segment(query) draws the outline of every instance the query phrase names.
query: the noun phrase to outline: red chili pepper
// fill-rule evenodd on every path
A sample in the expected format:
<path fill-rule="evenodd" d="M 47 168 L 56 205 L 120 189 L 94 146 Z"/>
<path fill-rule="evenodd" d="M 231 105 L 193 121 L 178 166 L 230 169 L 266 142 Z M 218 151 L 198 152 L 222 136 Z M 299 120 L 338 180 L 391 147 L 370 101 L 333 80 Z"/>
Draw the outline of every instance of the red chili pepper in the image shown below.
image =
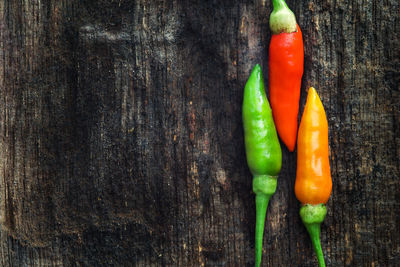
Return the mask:
<path fill-rule="evenodd" d="M 297 133 L 297 120 L 299 104 L 301 81 L 303 73 L 303 66 L 304 58 L 302 34 L 293 13 L 287 6 L 284 0 L 273 0 L 274 9 L 270 17 L 270 27 L 273 34 L 271 40 L 269 50 L 269 84 L 270 100 L 274 119 L 277 130 L 280 137 L 291 152 L 295 148 Z"/>

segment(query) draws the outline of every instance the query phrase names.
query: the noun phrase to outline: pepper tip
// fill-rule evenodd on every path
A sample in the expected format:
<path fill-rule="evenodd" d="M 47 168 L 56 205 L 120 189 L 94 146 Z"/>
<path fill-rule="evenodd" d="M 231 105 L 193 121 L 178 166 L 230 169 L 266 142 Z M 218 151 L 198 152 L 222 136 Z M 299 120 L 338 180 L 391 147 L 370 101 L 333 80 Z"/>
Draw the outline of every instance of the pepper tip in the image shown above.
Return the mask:
<path fill-rule="evenodd" d="M 253 68 L 252 72 L 255 71 L 261 71 L 261 67 L 260 64 L 257 63 Z"/>
<path fill-rule="evenodd" d="M 314 87 L 310 87 L 308 91 L 307 98 L 307 103 L 309 98 L 311 100 L 315 101 L 320 99 L 319 98 L 319 97 L 317 92 L 315 88 Z"/>
<path fill-rule="evenodd" d="M 295 148 L 296 139 L 295 141 L 289 144 L 286 144 L 287 147 L 290 152 L 293 152 Z"/>
<path fill-rule="evenodd" d="M 263 78 L 261 66 L 258 64 L 256 64 L 253 68 L 249 77 L 248 81 L 252 80 L 253 79 L 259 80 Z"/>

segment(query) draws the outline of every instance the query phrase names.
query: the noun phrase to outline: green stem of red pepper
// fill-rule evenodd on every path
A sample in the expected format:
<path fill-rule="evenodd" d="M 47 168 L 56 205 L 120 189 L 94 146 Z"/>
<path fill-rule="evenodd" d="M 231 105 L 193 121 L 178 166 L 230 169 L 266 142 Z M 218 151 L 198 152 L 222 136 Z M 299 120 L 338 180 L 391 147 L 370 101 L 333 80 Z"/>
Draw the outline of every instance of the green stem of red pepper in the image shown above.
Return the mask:
<path fill-rule="evenodd" d="M 273 10 L 270 16 L 270 28 L 273 34 L 286 33 L 296 32 L 297 28 L 297 26 L 296 19 L 294 14 L 289 8 L 284 0 L 273 0 Z"/>
<path fill-rule="evenodd" d="M 261 265 L 263 235 L 266 212 L 269 200 L 275 192 L 277 184 L 277 177 L 281 168 L 282 154 L 269 103 L 266 97 L 261 67 L 257 64 L 253 69 L 245 87 L 242 111 L 247 161 L 249 168 L 253 175 L 253 191 L 256 195 L 256 220 L 255 243 L 255 266 L 257 267 Z"/>

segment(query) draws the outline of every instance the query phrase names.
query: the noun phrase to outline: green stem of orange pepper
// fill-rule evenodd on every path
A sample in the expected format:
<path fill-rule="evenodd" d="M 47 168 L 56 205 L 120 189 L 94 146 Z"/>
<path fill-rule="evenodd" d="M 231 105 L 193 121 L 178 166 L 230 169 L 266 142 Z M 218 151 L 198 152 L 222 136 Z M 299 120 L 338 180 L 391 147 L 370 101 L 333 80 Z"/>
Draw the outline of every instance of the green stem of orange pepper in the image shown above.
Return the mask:
<path fill-rule="evenodd" d="M 306 204 L 300 208 L 300 215 L 305 226 L 310 236 L 315 253 L 316 253 L 318 262 L 320 267 L 325 267 L 325 263 L 321 246 L 320 239 L 320 226 L 323 221 L 325 217 L 327 212 L 325 204 L 314 205 Z"/>
<path fill-rule="evenodd" d="M 277 184 L 277 177 L 281 169 L 282 157 L 280 145 L 274 123 L 270 106 L 265 93 L 264 82 L 261 67 L 257 64 L 253 69 L 245 87 L 242 110 L 242 115 L 244 130 L 247 162 L 250 170 L 253 175 L 253 191 L 256 195 L 256 220 L 255 243 L 255 266 L 257 267 L 261 265 L 263 235 L 266 212 L 269 200 L 275 192 Z"/>

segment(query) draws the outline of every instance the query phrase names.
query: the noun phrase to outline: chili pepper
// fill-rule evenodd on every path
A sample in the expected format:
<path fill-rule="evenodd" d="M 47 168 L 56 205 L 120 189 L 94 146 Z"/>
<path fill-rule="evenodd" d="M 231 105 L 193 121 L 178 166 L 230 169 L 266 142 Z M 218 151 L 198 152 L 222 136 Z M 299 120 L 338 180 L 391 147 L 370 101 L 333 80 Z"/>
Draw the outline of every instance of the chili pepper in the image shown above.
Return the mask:
<path fill-rule="evenodd" d="M 255 199 L 256 203 L 256 220 L 255 243 L 255 266 L 260 266 L 262 255 L 262 247 L 264 227 L 266 212 L 268 204 L 270 198 L 275 192 L 277 184 L 277 177 L 281 169 L 282 155 L 280 146 L 272 115 L 271 109 L 265 93 L 264 84 L 261 67 L 257 64 L 253 69 L 251 74 L 245 86 L 242 113 L 247 161 L 249 168 L 253 176 L 253 191 L 256 195 Z"/>
<path fill-rule="evenodd" d="M 269 50 L 269 88 L 271 105 L 274 119 L 278 133 L 280 137 L 290 151 L 294 150 L 297 134 L 297 120 L 299 104 L 301 81 L 303 73 L 303 66 L 304 58 L 302 34 L 300 29 L 296 22 L 295 16 L 286 4 L 284 0 L 273 0 L 273 11 L 270 16 L 270 27 L 272 34 Z"/>
<path fill-rule="evenodd" d="M 320 225 L 323 221 L 327 212 L 325 205 L 330 196 L 332 188 L 332 184 L 329 161 L 328 134 L 328 125 L 324 109 L 320 99 L 315 89 L 311 87 L 308 93 L 306 104 L 299 128 L 297 144 L 297 171 L 295 185 L 295 193 L 297 198 L 302 204 L 300 211 L 300 215 L 304 224 L 310 235 L 314 249 L 318 259 L 319 266 L 325 266 L 320 240 Z"/>

